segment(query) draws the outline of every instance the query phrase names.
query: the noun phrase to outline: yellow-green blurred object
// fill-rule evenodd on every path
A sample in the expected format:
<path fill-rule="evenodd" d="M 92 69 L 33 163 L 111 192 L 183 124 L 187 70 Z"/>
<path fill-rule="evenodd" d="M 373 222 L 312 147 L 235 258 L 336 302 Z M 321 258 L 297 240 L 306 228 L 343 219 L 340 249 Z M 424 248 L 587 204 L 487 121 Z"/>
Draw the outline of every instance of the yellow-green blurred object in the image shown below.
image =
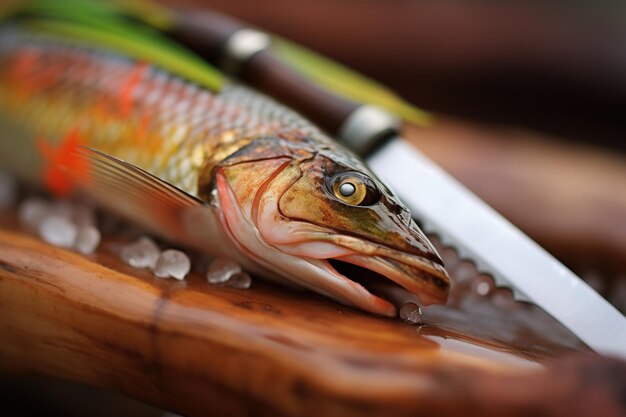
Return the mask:
<path fill-rule="evenodd" d="M 423 125 L 427 124 L 433 119 L 431 115 L 411 105 L 382 85 L 352 70 L 314 52 L 283 39 L 274 39 L 274 49 L 277 55 L 287 64 L 317 84 L 336 94 L 360 103 L 375 104 L 397 115 L 403 119 L 416 124 Z"/>
<path fill-rule="evenodd" d="M 157 8 L 150 8 L 151 3 L 133 0 L 127 2 L 116 0 L 107 2 L 98 0 L 34 0 L 20 4 L 12 4 L 6 7 L 3 17 L 20 16 L 18 23 L 47 36 L 62 37 L 76 43 L 99 46 L 125 53 L 136 59 L 154 64 L 175 74 L 218 92 L 223 83 L 223 77 L 220 72 L 204 60 L 183 46 L 165 36 L 159 29 L 163 29 L 172 23 L 169 15 Z M 143 11 L 140 21 L 136 21 L 135 15 Z M 162 28 L 152 26 L 159 24 Z"/>

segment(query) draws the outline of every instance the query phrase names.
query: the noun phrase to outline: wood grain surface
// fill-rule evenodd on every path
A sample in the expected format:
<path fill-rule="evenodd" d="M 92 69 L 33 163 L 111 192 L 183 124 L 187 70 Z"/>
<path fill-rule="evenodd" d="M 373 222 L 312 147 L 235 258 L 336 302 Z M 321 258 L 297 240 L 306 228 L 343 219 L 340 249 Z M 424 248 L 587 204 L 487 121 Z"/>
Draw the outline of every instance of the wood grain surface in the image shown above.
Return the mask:
<path fill-rule="evenodd" d="M 529 359 L 530 355 L 509 346 L 466 336 L 428 326 L 418 327 L 352 310 L 312 294 L 285 289 L 256 280 L 249 291 L 209 285 L 197 274 L 182 282 L 155 279 L 150 273 L 125 267 L 114 254 L 115 242 L 106 243 L 96 256 L 88 257 L 50 246 L 9 226 L 0 233 L 0 368 L 6 372 L 31 373 L 63 378 L 113 390 L 161 407 L 189 415 L 265 415 L 280 416 L 321 415 L 335 416 L 392 415 L 397 416 L 474 414 L 489 415 L 523 415 L 538 406 L 549 415 L 564 415 L 572 409 L 548 393 L 602 407 L 609 416 L 625 411 L 613 386 L 624 388 L 623 381 L 612 376 L 624 363 L 607 364 L 598 385 L 590 386 L 581 378 L 563 381 L 543 365 Z M 584 356 L 573 362 L 555 361 L 551 366 L 563 367 L 560 372 L 582 373 L 586 362 L 597 373 L 603 359 Z"/>

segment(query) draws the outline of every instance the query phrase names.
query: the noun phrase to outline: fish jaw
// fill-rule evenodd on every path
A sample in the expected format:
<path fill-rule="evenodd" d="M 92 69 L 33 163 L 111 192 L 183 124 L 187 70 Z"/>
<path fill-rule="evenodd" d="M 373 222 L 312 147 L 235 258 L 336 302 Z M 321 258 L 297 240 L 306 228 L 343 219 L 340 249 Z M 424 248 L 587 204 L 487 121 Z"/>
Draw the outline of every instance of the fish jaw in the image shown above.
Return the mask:
<path fill-rule="evenodd" d="M 351 255 L 349 256 L 334 258 L 334 259 L 352 264 L 375 272 L 391 280 L 395 283 L 417 296 L 418 296 L 423 305 L 437 304 L 446 302 L 449 290 L 449 279 L 444 269 L 437 265 L 422 267 L 417 267 L 413 265 L 399 262 L 395 259 L 375 256 Z"/>
<path fill-rule="evenodd" d="M 295 256 L 323 261 L 328 269 L 332 269 L 335 274 L 343 275 L 334 268 L 329 261 L 334 260 L 348 263 L 373 272 L 389 280 L 417 296 L 423 305 L 442 303 L 446 301 L 449 291 L 449 279 L 448 275 L 443 267 L 427 258 L 395 251 L 367 242 L 354 242 L 359 244 L 350 246 L 356 239 L 349 236 L 338 236 L 326 233 L 309 234 L 310 241 L 276 244 L 281 251 Z"/>

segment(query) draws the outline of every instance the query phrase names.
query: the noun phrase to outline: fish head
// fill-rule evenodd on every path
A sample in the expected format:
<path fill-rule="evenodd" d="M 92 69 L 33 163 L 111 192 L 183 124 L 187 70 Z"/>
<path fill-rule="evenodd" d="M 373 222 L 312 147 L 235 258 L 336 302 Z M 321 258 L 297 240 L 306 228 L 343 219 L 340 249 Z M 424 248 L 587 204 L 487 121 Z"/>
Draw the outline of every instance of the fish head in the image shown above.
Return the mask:
<path fill-rule="evenodd" d="M 396 314 L 396 306 L 364 284 L 359 275 L 367 275 L 403 288 L 418 297 L 421 304 L 443 303 L 447 298 L 450 283 L 440 256 L 412 219 L 409 211 L 387 187 L 368 170 L 362 162 L 345 150 L 334 146 L 315 150 L 275 151 L 270 153 L 248 152 L 245 158 L 218 168 L 216 185 L 226 226 L 231 237 L 247 255 L 283 279 L 374 313 L 391 316 Z M 339 272 L 346 264 L 350 265 L 350 275 Z"/>

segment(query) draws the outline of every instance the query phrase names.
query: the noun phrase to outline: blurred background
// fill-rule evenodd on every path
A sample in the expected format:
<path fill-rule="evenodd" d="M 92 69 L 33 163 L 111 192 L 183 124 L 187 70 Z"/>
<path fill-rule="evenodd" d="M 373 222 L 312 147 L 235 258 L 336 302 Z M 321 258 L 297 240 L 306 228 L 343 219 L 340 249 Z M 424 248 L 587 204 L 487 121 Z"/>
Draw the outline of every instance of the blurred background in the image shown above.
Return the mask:
<path fill-rule="evenodd" d="M 384 83 L 414 104 L 437 115 L 435 123 L 429 128 L 409 127 L 406 135 L 421 149 L 583 277 L 616 306 L 626 313 L 626 48 L 625 2 L 546 2 L 467 0 L 211 0 L 160 0 L 164 4 L 184 8 L 205 8 L 219 11 L 302 44 Z M 12 379 L 0 381 L 3 392 L 34 392 L 37 402 L 14 396 L 17 411 L 3 410 L 10 415 L 50 413 L 62 415 L 93 415 L 92 403 L 109 403 L 100 415 L 148 416 L 163 415 L 161 411 L 86 388 L 63 383 Z M 67 398 L 81 392 L 82 401 L 68 403 Z"/>

